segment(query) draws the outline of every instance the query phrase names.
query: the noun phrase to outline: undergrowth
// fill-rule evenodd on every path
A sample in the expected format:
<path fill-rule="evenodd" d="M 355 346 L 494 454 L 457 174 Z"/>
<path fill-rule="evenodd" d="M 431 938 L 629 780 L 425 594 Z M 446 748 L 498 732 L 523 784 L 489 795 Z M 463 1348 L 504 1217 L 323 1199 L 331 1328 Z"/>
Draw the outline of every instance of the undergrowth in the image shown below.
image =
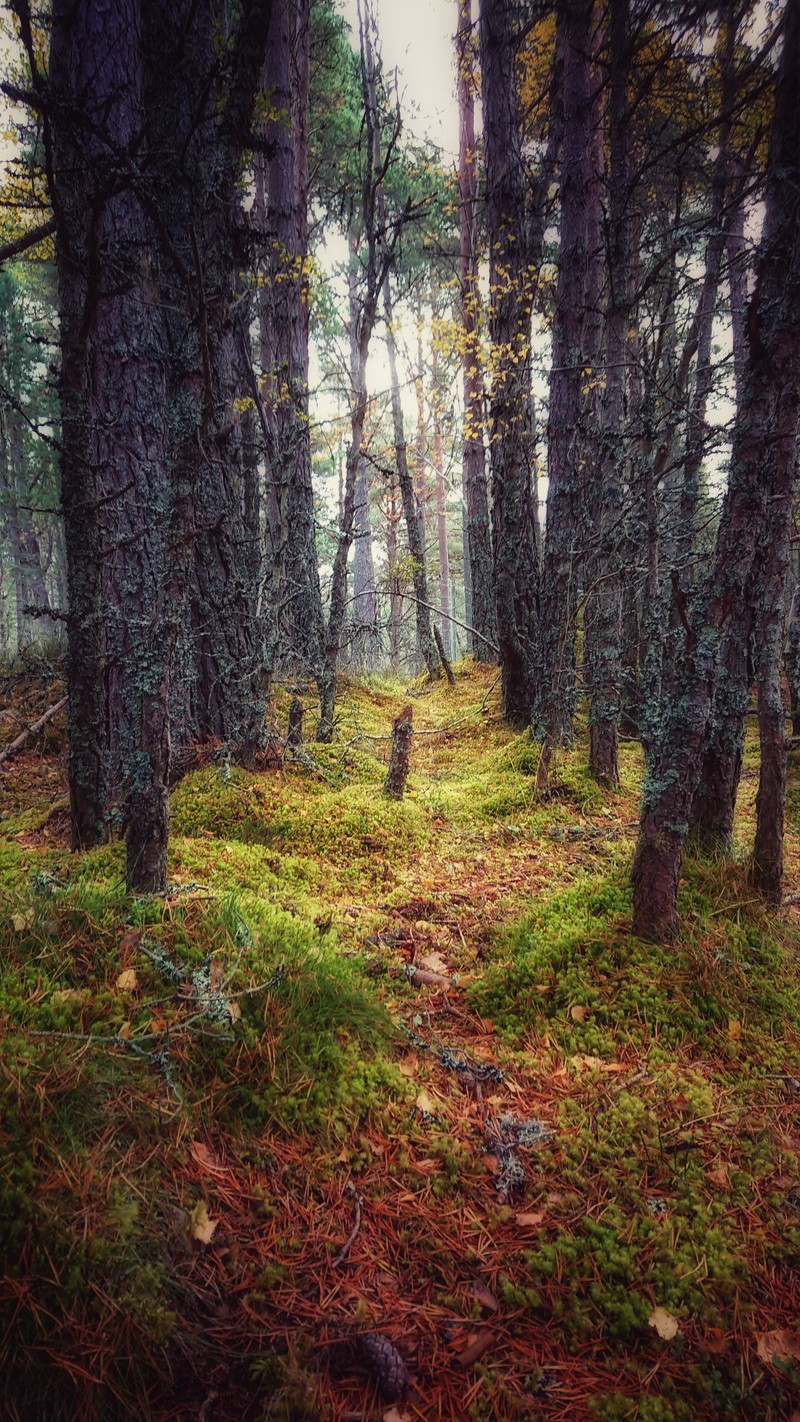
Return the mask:
<path fill-rule="evenodd" d="M 624 746 L 621 789 L 603 791 L 590 779 L 582 747 L 561 756 L 547 803 L 534 794 L 538 747 L 502 725 L 493 670 L 461 664 L 456 687 L 412 688 L 416 734 L 408 796 L 398 805 L 382 797 L 390 720 L 409 693 L 389 680 L 343 684 L 336 741 L 249 774 L 218 761 L 193 772 L 172 793 L 171 893 L 155 899 L 128 896 L 118 842 L 74 857 L 65 843 L 63 727 L 6 766 L 0 861 L 0 1064 L 1 1414 L 16 1422 L 137 1416 L 171 1422 L 193 1411 L 219 1418 L 382 1416 L 376 1383 L 355 1345 L 363 1332 L 389 1336 L 411 1369 L 407 1416 L 478 1419 L 567 1417 L 582 1422 L 684 1422 L 714 1418 L 789 1419 L 798 1376 L 800 1221 L 798 1105 L 798 915 L 768 913 L 749 890 L 745 858 L 755 789 L 745 767 L 735 862 L 687 861 L 679 942 L 664 949 L 631 938 L 628 878 L 642 768 L 637 748 Z M 787 850 L 790 876 L 800 851 L 791 790 Z M 53 695 L 28 679 L 25 697 Z"/>

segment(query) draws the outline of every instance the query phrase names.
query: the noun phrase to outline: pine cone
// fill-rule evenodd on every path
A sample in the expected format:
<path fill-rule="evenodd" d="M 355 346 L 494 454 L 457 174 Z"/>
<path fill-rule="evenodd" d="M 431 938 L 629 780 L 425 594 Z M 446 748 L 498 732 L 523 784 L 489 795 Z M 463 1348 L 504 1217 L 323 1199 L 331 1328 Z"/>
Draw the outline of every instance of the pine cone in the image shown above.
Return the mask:
<path fill-rule="evenodd" d="M 382 1397 L 389 1402 L 397 1401 L 402 1397 L 408 1386 L 408 1371 L 404 1360 L 392 1343 L 383 1335 L 375 1333 L 363 1334 L 359 1339 L 360 1353 L 367 1368 L 378 1383 Z"/>

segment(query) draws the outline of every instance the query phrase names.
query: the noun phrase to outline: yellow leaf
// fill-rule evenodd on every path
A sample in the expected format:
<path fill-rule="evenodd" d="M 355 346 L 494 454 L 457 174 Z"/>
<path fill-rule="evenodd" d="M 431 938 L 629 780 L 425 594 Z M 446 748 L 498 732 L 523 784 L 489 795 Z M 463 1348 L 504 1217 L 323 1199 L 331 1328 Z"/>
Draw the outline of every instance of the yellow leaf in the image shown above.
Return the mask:
<path fill-rule="evenodd" d="M 116 988 L 123 992 L 133 992 L 139 987 L 138 980 L 135 970 L 128 968 L 121 972 L 116 980 Z"/>
<path fill-rule="evenodd" d="M 131 1037 L 132 1025 L 128 1020 L 122 1024 L 117 1033 L 117 1037 L 123 1040 L 127 1040 Z"/>
<path fill-rule="evenodd" d="M 209 1244 L 220 1221 L 209 1217 L 205 1202 L 201 1201 L 192 1212 L 190 1219 L 190 1231 L 194 1239 L 203 1244 Z"/>
<path fill-rule="evenodd" d="M 235 1000 L 231 1000 L 227 1002 L 227 1012 L 232 1023 L 241 1019 L 241 1008 L 239 1002 Z"/>
<path fill-rule="evenodd" d="M 647 1324 L 656 1331 L 660 1337 L 666 1341 L 673 1339 L 680 1332 L 677 1319 L 665 1308 L 658 1306 L 652 1311 Z"/>
<path fill-rule="evenodd" d="M 737 1019 L 729 1018 L 728 1023 L 728 1036 L 737 1041 L 741 1036 L 742 1030 L 742 1025 Z"/>
<path fill-rule="evenodd" d="M 24 913 L 18 913 L 13 916 L 12 921 L 15 932 L 23 932 L 33 924 L 35 918 L 35 914 L 33 910 L 29 910 Z"/>
<path fill-rule="evenodd" d="M 604 1064 L 602 1059 L 595 1056 L 581 1054 L 570 1057 L 571 1064 L 579 1069 L 602 1069 Z"/>
<path fill-rule="evenodd" d="M 572 1020 L 581 1023 L 585 1022 L 587 1013 L 587 1009 L 585 1006 L 576 1004 L 570 1008 L 570 1016 Z"/>
<path fill-rule="evenodd" d="M 416 1106 L 422 1112 L 429 1114 L 434 1114 L 436 1109 L 433 1101 L 426 1090 L 422 1088 L 417 1095 L 416 1100 Z"/>

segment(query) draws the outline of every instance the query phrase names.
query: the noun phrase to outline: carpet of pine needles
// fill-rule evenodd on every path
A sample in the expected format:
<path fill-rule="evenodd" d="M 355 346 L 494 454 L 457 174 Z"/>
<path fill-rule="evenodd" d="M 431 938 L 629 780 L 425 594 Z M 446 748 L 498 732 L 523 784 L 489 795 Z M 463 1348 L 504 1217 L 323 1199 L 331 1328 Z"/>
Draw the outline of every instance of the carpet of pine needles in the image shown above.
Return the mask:
<path fill-rule="evenodd" d="M 50 1162 L 34 1183 L 39 1200 L 70 1198 L 76 1235 L 90 1241 L 120 1183 L 135 1197 L 147 1179 L 161 1182 L 151 1227 L 180 1305 L 168 1346 L 152 1346 L 152 1373 L 122 1390 L 118 1360 L 134 1347 L 130 1314 L 98 1285 L 41 1305 L 24 1254 L 0 1286 L 4 1318 L 25 1307 L 39 1325 L 26 1336 L 30 1363 L 62 1375 L 75 1418 L 127 1416 L 137 1388 L 142 1416 L 165 1422 L 280 1417 L 344 1419 L 562 1419 L 597 1422 L 597 1398 L 614 1395 L 619 1419 L 733 1416 L 707 1402 L 693 1414 L 687 1372 L 720 1369 L 740 1379 L 741 1416 L 773 1422 L 795 1418 L 800 1270 L 764 1262 L 784 1217 L 749 1195 L 736 1216 L 744 1264 L 740 1300 L 721 1327 L 698 1314 L 682 1319 L 677 1346 L 647 1328 L 631 1340 L 606 1339 L 601 1322 L 571 1338 L 560 1315 L 569 1290 L 590 1291 L 600 1278 L 551 1277 L 537 1285 L 542 1301 L 536 1310 L 507 1303 L 507 1280 L 525 1282 L 519 1261 L 542 1239 L 564 1237 L 577 1222 L 574 1194 L 564 1189 L 559 1128 L 565 1102 L 582 1103 L 597 1122 L 625 1090 L 645 1102 L 658 1102 L 658 1074 L 632 1043 L 604 1063 L 559 1054 L 547 1040 L 514 1041 L 470 1006 L 468 991 L 502 929 L 535 901 L 596 868 L 598 840 L 623 855 L 633 847 L 636 797 L 622 792 L 589 809 L 571 807 L 567 838 L 532 837 L 511 822 L 451 830 L 445 813 L 433 820 L 436 833 L 407 870 L 408 899 L 382 912 L 378 902 L 332 904 L 345 944 L 380 966 L 380 989 L 398 1023 L 412 1034 L 395 1054 L 409 1096 L 387 1114 L 380 1106 L 344 1140 L 313 1129 L 228 1129 L 208 1083 L 188 1113 L 153 1072 L 131 1072 L 125 1090 L 109 1085 L 105 1128 L 94 1135 L 89 1156 Z M 27 853 L 26 872 L 68 850 L 64 717 L 0 770 L 4 814 L 36 811 L 13 838 Z M 644 1189 L 656 1201 L 674 1191 L 676 1149 L 687 1140 L 706 1173 L 709 1200 L 747 1163 L 746 1141 L 728 1118 L 724 1093 L 705 1119 L 667 1122 L 662 1153 L 647 1162 Z M 443 709 L 443 691 L 415 702 L 416 738 L 413 780 L 419 785 L 473 750 L 487 731 L 502 735 L 490 673 L 474 671 L 478 692 L 464 721 Z M 800 1159 L 800 1097 L 794 1041 L 782 1080 L 765 1079 L 749 1100 L 753 1131 L 769 1130 L 786 1159 Z M 5 744 L 61 693 L 60 682 L 32 671 L 8 680 L 0 738 Z M 502 1190 L 502 1156 L 491 1146 L 502 1115 L 540 1124 L 547 1148 L 519 1151 L 525 1179 Z M 378 1334 L 398 1349 L 409 1375 L 405 1396 L 386 1398 L 379 1371 L 365 1363 L 356 1343 L 363 1334 Z M 86 1065 L 87 1047 L 79 1042 L 39 1079 L 42 1112 L 68 1099 Z M 749 896 L 743 871 L 719 876 L 719 915 L 740 913 Z M 778 1165 L 758 1181 L 763 1197 L 779 1192 L 800 1212 L 800 1180 Z M 588 1172 L 580 1212 L 601 1217 L 610 1197 L 608 1179 Z M 800 836 L 792 823 L 787 847 L 788 891 L 800 884 Z M 687 1046 L 681 1051 L 695 1073 L 714 1081 L 718 1064 Z M 788 1340 L 784 1362 L 763 1357 L 760 1339 L 779 1332 Z M 643 1397 L 682 1399 L 686 1412 L 640 1410 Z M 26 1422 L 26 1400 L 6 1394 L 1 1415 Z M 756 779 L 746 768 L 742 815 L 751 818 Z M 375 698 L 386 726 L 404 693 Z M 800 914 L 792 907 L 781 916 L 796 935 Z M 74 942 L 63 950 L 91 957 L 91 944 Z M 177 1074 L 186 1044 L 174 1038 Z M 402 973 L 421 967 L 418 982 Z"/>

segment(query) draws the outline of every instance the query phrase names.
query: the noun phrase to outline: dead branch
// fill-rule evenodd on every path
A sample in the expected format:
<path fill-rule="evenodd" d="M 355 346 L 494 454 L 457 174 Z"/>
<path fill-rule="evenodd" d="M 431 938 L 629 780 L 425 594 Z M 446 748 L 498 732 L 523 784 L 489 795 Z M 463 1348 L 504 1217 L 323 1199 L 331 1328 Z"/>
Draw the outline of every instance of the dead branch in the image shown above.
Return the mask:
<path fill-rule="evenodd" d="M 24 730 L 14 741 L 0 751 L 0 764 L 22 749 L 30 738 L 39 733 L 67 704 L 67 697 L 66 695 L 52 706 L 29 727 Z"/>

